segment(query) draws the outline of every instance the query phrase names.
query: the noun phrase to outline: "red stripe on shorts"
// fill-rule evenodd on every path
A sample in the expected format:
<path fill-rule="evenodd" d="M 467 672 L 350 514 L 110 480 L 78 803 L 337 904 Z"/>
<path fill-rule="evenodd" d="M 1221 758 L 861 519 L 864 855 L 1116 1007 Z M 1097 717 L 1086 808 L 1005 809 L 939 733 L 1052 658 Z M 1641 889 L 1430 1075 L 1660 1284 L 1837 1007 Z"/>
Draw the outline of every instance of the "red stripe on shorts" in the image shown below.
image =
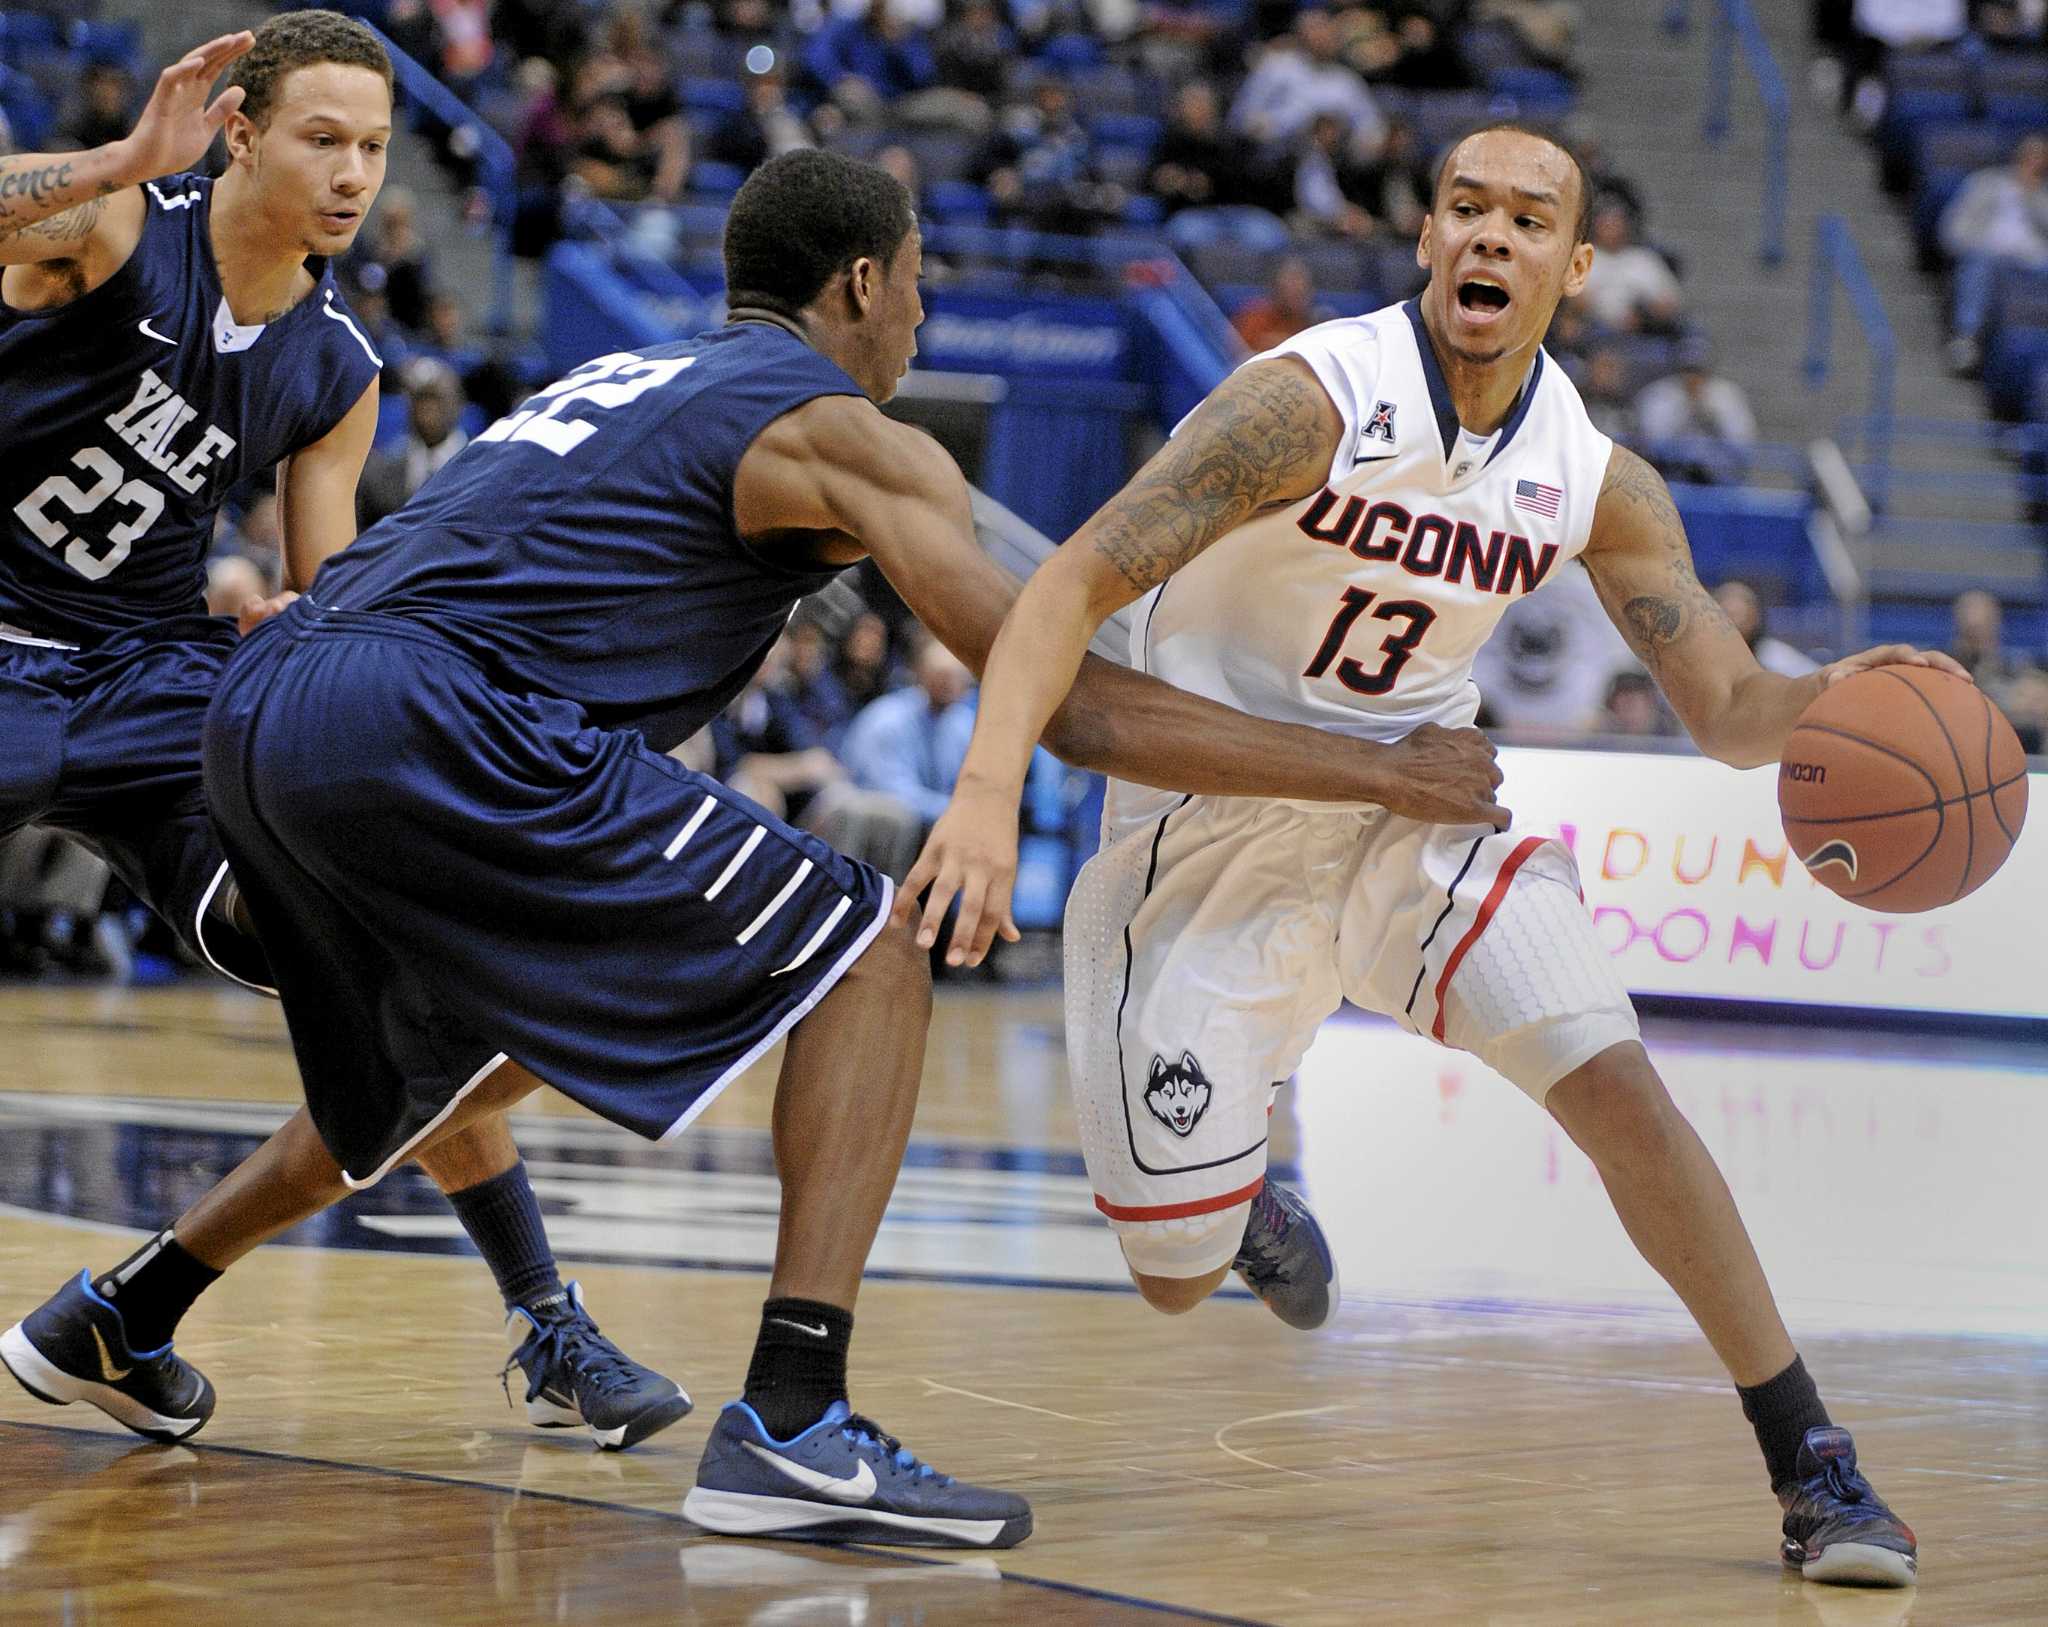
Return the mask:
<path fill-rule="evenodd" d="M 1531 836 L 1521 841 L 1502 865 L 1472 924 L 1448 957 L 1435 988 L 1437 1013 L 1432 1030 L 1432 1037 L 1440 1043 L 1445 1041 L 1444 997 L 1451 979 L 1465 954 L 1485 930 L 1505 896 L 1511 881 L 1522 865 L 1542 844 L 1544 838 Z"/>
<path fill-rule="evenodd" d="M 1222 1210 L 1256 1197 L 1266 1178 L 1262 1174 L 1247 1185 L 1235 1191 L 1221 1196 L 1162 1206 L 1129 1207 L 1112 1204 L 1098 1194 L 1093 1197 L 1096 1207 L 1110 1219 L 1122 1221 L 1144 1221 L 1177 1219 Z"/>

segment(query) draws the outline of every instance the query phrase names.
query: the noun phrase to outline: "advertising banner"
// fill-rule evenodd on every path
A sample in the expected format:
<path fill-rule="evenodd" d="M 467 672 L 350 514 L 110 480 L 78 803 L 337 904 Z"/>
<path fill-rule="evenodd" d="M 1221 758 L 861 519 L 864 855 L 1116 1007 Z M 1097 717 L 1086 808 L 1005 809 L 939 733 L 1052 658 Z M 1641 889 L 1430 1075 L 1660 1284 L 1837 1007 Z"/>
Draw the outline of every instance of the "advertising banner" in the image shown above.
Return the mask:
<path fill-rule="evenodd" d="M 2040 913 L 2048 893 L 2048 774 L 2030 776 L 2032 819 L 2000 873 L 1966 900 L 1916 916 L 1882 915 L 1842 899 L 1808 876 L 1788 847 L 1776 807 L 1776 766 L 1739 772 L 1696 757 L 1504 748 L 1502 803 L 1514 812 L 1517 828 L 1559 836 L 1575 853 L 1594 922 L 1632 993 L 1919 1012 L 2048 1019 L 2048 958 L 2039 950 Z"/>

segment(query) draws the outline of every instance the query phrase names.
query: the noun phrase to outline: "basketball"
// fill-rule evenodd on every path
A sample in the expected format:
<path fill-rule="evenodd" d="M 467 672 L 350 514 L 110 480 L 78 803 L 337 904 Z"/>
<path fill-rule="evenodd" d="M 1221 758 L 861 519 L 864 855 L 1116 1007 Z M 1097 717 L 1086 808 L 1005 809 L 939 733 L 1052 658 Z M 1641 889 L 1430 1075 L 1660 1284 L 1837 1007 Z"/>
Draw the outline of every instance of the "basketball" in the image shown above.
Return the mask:
<path fill-rule="evenodd" d="M 2026 765 L 2020 743 L 2006 718 L 1979 688 L 1960 678 L 1929 668 L 1887 665 L 1854 675 L 1828 689 L 1805 710 L 1785 744 L 1779 776 L 1779 804 L 1792 849 L 1813 876 L 1841 896 L 1875 910 L 1906 915 L 1941 907 L 1971 894 L 1999 869 L 2022 829 L 2027 803 Z"/>

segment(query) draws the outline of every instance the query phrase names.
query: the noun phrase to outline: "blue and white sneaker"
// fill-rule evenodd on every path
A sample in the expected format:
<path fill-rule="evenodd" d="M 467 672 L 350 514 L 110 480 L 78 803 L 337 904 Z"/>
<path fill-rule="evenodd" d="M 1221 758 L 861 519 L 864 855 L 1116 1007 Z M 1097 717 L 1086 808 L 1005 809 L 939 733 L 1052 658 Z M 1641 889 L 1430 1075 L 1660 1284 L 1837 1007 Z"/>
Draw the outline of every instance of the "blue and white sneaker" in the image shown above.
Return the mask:
<path fill-rule="evenodd" d="M 1335 1259 L 1319 1223 L 1299 1193 L 1268 1178 L 1252 1201 L 1243 1241 L 1232 1265 L 1257 1296 L 1287 1325 L 1303 1331 L 1319 1328 L 1330 1320 L 1340 1299 Z"/>
<path fill-rule="evenodd" d="M 500 1375 L 503 1380 L 517 1365 L 529 1380 L 525 1398 L 529 1421 L 540 1428 L 571 1428 L 587 1425 L 601 1449 L 625 1450 L 690 1413 L 693 1402 L 675 1381 L 632 1360 L 601 1332 L 584 1307 L 580 1283 L 571 1281 L 560 1295 L 533 1307 L 516 1306 L 507 1314 L 506 1329 L 513 1351 Z"/>
<path fill-rule="evenodd" d="M 171 1443 L 195 1434 L 215 1411 L 215 1392 L 202 1373 L 174 1353 L 170 1343 L 150 1353 L 130 1350 L 121 1312 L 92 1287 L 90 1271 L 81 1270 L 62 1290 L 0 1336 L 0 1362 L 30 1394 L 55 1406 L 87 1401 L 142 1436 Z"/>
<path fill-rule="evenodd" d="M 706 1444 L 695 1485 L 681 1506 L 684 1517 L 703 1529 L 727 1535 L 824 1542 L 857 1542 L 964 1548 L 1010 1548 L 1024 1541 L 1033 1530 L 1030 1505 L 1014 1494 L 968 1485 L 934 1470 L 842 1401 L 835 1401 L 816 1424 L 789 1440 L 774 1439 L 750 1405 L 736 1400 L 725 1406 Z"/>
<path fill-rule="evenodd" d="M 1889 1509 L 1858 1469 L 1853 1438 L 1840 1427 L 1817 1427 L 1806 1431 L 1797 1455 L 1794 1475 L 1775 1489 L 1784 1512 L 1781 1557 L 1786 1567 L 1799 1570 L 1806 1581 L 1864 1586 L 1907 1587 L 1917 1582 L 1917 1544 L 1913 1531 Z"/>

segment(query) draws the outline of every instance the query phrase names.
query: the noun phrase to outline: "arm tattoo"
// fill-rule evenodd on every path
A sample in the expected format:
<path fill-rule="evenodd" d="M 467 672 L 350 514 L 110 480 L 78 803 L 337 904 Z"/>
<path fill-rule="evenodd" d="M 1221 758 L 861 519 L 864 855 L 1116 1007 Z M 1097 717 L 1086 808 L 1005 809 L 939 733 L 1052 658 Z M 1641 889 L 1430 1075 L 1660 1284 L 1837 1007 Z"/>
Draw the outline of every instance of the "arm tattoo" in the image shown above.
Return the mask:
<path fill-rule="evenodd" d="M 94 197 L 62 212 L 11 230 L 0 224 L 0 241 L 34 237 L 54 242 L 81 243 L 92 235 L 104 209 L 103 197 Z"/>
<path fill-rule="evenodd" d="M 1161 582 L 1243 521 L 1274 502 L 1306 495 L 1326 476 L 1333 449 L 1324 431 L 1336 415 L 1317 384 L 1296 365 L 1260 365 L 1232 376 L 1208 399 L 1196 421 L 1107 506 L 1096 523 L 1094 544 L 1132 587 L 1142 592 Z"/>
<path fill-rule="evenodd" d="M 1718 603 L 1699 583 L 1682 523 L 1664 480 L 1639 456 L 1617 446 L 1602 487 L 1601 502 L 1621 504 L 1623 523 L 1645 540 L 1628 585 L 1652 590 L 1633 594 L 1621 605 L 1618 621 L 1633 650 L 1661 680 L 1668 651 L 1697 627 L 1734 629 Z"/>

